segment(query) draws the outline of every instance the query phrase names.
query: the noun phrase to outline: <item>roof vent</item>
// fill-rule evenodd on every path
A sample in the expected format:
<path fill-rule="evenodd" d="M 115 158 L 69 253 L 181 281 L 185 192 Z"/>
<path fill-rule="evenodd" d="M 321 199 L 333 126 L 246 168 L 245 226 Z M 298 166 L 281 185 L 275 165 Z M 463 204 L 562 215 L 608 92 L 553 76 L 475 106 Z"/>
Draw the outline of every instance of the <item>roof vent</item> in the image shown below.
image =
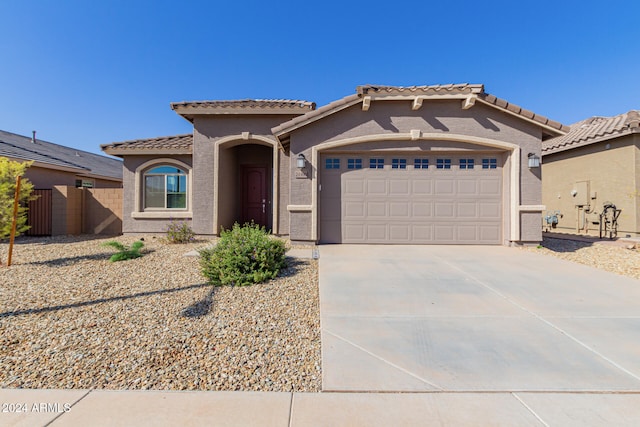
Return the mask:
<path fill-rule="evenodd" d="M 32 131 L 32 138 L 31 142 L 35 144 L 36 142 L 36 131 L 34 131 L 36 130 Z"/>
<path fill-rule="evenodd" d="M 78 151 L 76 151 L 75 154 L 76 155 L 74 156 L 81 157 Z"/>

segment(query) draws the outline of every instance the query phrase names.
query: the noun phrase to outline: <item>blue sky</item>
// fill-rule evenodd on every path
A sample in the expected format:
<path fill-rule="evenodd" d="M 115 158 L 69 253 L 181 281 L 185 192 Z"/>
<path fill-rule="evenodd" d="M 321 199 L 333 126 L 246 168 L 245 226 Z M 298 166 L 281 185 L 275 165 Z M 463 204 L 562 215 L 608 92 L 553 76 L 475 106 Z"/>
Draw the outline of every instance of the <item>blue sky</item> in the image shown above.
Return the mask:
<path fill-rule="evenodd" d="M 0 0 L 0 129 L 25 135 L 36 129 L 41 139 L 98 153 L 100 144 L 123 140 L 191 132 L 191 125 L 170 109 L 169 102 L 189 100 L 264 98 L 285 98 L 315 101 L 319 106 L 353 93 L 358 84 L 414 85 L 458 83 L 483 83 L 485 91 L 567 125 L 594 115 L 612 116 L 640 107 L 640 50 L 638 46 L 640 3 L 631 1 L 447 1 L 270 1 L 155 1 Z"/>

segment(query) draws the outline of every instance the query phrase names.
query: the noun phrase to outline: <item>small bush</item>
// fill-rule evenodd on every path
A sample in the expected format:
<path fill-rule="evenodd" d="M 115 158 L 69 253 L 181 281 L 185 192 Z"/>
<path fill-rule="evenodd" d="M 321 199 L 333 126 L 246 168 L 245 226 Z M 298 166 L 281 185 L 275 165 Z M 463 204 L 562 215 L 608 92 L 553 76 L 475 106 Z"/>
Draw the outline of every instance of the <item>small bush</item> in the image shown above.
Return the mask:
<path fill-rule="evenodd" d="M 171 220 L 170 224 L 167 227 L 167 238 L 170 243 L 174 243 L 181 244 L 193 242 L 195 239 L 195 234 L 187 222 L 183 221 L 178 222 L 178 221 Z"/>
<path fill-rule="evenodd" d="M 114 262 L 132 259 L 142 257 L 143 255 L 140 251 L 145 244 L 141 241 L 137 241 L 132 244 L 131 247 L 128 247 L 119 242 L 115 241 L 104 242 L 103 246 L 111 247 L 119 251 L 113 255 L 109 259 L 109 261 Z"/>
<path fill-rule="evenodd" d="M 244 286 L 263 282 L 276 277 L 281 269 L 285 266 L 285 245 L 283 241 L 272 238 L 264 228 L 252 223 L 241 226 L 236 223 L 231 230 L 223 230 L 215 247 L 206 249 L 200 251 L 200 261 L 203 275 L 215 286 L 229 285 L 236 286 Z"/>

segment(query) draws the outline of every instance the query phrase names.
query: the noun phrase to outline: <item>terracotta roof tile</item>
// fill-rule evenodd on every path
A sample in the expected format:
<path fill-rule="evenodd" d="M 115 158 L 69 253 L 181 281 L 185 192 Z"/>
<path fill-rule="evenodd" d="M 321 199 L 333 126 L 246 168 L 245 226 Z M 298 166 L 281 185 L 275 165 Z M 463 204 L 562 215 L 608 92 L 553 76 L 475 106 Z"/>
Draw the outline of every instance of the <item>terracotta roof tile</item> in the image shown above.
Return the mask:
<path fill-rule="evenodd" d="M 183 135 L 167 136 L 153 138 L 132 140 L 101 145 L 102 150 L 110 154 L 125 154 L 129 151 L 172 151 L 191 152 L 193 141 L 193 134 L 181 134 Z"/>
<path fill-rule="evenodd" d="M 612 117 L 591 117 L 576 123 L 570 126 L 570 130 L 567 134 L 543 141 L 542 154 L 549 154 L 591 144 L 596 142 L 613 138 L 626 134 L 634 132 L 640 132 L 640 111 L 635 110 Z"/>
<path fill-rule="evenodd" d="M 186 101 L 173 103 L 170 105 L 177 107 L 192 107 L 244 109 L 277 108 L 304 108 L 310 110 L 315 109 L 315 103 L 307 101 L 282 99 L 246 99 L 242 100 L 222 100 L 200 101 Z"/>
<path fill-rule="evenodd" d="M 396 86 L 374 85 L 364 85 L 356 87 L 356 93 L 364 95 L 371 93 L 378 93 L 412 95 L 444 93 L 478 93 L 483 92 L 483 85 L 475 84 L 462 83 L 460 84 L 434 85 L 412 86 Z"/>

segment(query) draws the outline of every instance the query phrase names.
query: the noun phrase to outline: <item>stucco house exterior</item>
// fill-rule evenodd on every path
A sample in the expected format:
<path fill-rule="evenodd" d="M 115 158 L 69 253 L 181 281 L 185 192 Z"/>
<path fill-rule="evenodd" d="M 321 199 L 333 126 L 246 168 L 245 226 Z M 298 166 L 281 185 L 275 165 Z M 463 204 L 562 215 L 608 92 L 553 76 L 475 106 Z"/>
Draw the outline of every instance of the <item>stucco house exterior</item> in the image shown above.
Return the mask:
<path fill-rule="evenodd" d="M 486 93 L 483 85 L 455 84 L 405 87 L 368 85 L 356 87 L 357 92 L 317 109 L 313 102 L 290 100 L 252 100 L 180 102 L 171 104 L 172 110 L 193 124 L 193 134 L 103 144 L 104 152 L 124 159 L 124 233 L 163 232 L 171 218 L 188 220 L 196 234 L 214 235 L 236 223 L 253 221 L 296 242 L 325 243 L 485 244 L 508 245 L 541 241 L 542 188 L 540 167 L 529 168 L 529 158 L 539 158 L 543 141 L 566 134 L 568 127 Z"/>
<path fill-rule="evenodd" d="M 632 110 L 626 113 L 611 117 L 592 117 L 571 125 L 567 134 L 543 141 L 542 155 L 543 191 L 543 203 L 549 212 L 559 211 L 560 215 L 554 231 L 584 234 L 599 234 L 599 216 L 606 202 L 611 202 L 621 211 L 618 220 L 618 236 L 640 237 L 640 111 Z"/>

